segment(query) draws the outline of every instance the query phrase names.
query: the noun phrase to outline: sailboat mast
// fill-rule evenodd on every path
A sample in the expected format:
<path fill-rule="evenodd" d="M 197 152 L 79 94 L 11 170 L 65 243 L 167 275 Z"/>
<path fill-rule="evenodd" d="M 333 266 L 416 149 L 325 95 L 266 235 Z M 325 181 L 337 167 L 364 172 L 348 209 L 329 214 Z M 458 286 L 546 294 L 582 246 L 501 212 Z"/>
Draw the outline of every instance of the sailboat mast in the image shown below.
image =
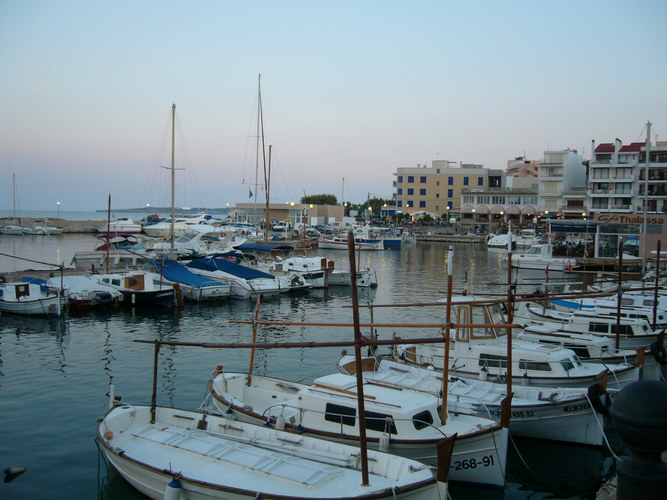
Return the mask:
<path fill-rule="evenodd" d="M 642 243 L 642 274 L 646 274 L 646 272 L 648 237 L 647 211 L 648 209 L 648 189 L 649 169 L 650 147 L 651 121 L 647 122 L 646 153 L 644 188 L 644 211 Z M 658 271 L 660 270 L 656 270 L 656 274 Z M 657 274 L 656 275 L 657 280 Z"/>
<path fill-rule="evenodd" d="M 16 190 L 15 173 L 12 174 L 13 183 L 12 181 L 13 195 L 13 218 L 16 219 Z"/>
<path fill-rule="evenodd" d="M 253 212 L 256 219 L 257 217 L 257 207 L 258 179 L 260 148 L 261 143 L 261 153 L 263 165 L 265 185 L 266 188 L 266 174 L 267 176 L 266 167 L 266 155 L 264 138 L 263 115 L 261 96 L 261 74 L 258 75 L 258 104 L 257 127 L 256 138 L 257 136 L 256 153 L 256 165 L 255 180 L 254 207 Z"/>
<path fill-rule="evenodd" d="M 175 167 L 174 163 L 175 141 L 175 105 L 173 102 L 172 107 L 172 125 L 171 148 L 171 212 L 170 235 L 170 242 L 171 250 L 173 250 L 174 244 L 174 221 L 175 215 L 174 208 L 175 186 Z"/>
<path fill-rule="evenodd" d="M 272 145 L 269 145 L 268 173 L 268 178 L 266 182 L 267 189 L 266 190 L 266 199 L 265 218 L 265 222 L 264 239 L 266 245 L 268 243 L 269 221 L 269 203 L 270 183 L 271 161 L 271 155 Z"/>

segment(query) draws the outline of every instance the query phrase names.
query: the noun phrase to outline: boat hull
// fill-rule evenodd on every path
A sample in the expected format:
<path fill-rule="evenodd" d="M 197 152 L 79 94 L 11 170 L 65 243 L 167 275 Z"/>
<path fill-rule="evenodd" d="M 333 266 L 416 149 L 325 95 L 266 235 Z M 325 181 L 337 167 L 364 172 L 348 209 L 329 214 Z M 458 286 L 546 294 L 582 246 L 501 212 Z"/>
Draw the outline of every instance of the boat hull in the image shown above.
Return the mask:
<path fill-rule="evenodd" d="M 123 297 L 122 305 L 132 307 L 139 306 L 155 306 L 172 307 L 176 305 L 176 298 L 175 291 L 172 287 L 168 289 L 151 291 L 121 290 Z"/>
<path fill-rule="evenodd" d="M 0 300 L 0 311 L 17 315 L 32 316 L 37 316 L 56 317 L 60 316 L 61 312 L 59 305 L 60 297 L 56 296 L 46 298 L 17 302 Z"/>
<path fill-rule="evenodd" d="M 362 487 L 360 471 L 344 464 L 359 451 L 349 447 L 335 447 L 325 442 L 293 437 L 282 432 L 258 426 L 249 426 L 220 417 L 171 408 L 156 407 L 155 424 L 150 423 L 151 416 L 150 407 L 133 407 L 126 405 L 111 409 L 99 423 L 97 438 L 106 457 L 116 470 L 135 488 L 148 497 L 161 500 L 165 498 L 253 500 L 259 498 L 284 499 L 332 499 L 337 498 L 360 499 L 445 500 L 447 484 L 435 482 L 432 472 L 416 463 L 398 463 L 397 458 L 382 454 L 369 454 L 370 484 Z M 398 478 L 379 475 L 381 467 L 404 467 Z M 169 487 L 174 477 L 178 478 L 179 488 Z M 382 462 L 375 468 L 375 460 Z"/>

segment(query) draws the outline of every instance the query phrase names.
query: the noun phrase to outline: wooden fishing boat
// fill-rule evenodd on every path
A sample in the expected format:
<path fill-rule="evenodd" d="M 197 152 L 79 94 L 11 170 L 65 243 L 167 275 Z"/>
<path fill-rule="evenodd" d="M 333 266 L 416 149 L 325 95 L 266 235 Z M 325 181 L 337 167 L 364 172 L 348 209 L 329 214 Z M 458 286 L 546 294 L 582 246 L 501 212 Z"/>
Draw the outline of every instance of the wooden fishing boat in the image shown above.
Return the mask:
<path fill-rule="evenodd" d="M 544 388 L 518 385 L 512 388 L 510 430 L 513 435 L 596 446 L 601 445 L 603 441 L 604 414 L 597 414 L 590 403 L 586 388 Z M 450 377 L 447 389 L 447 409 L 455 414 L 460 412 L 500 420 L 502 412 L 502 404 L 508 394 L 505 383 Z M 363 377 L 369 383 L 376 383 L 424 391 L 442 398 L 443 390 L 443 373 L 437 371 L 388 360 L 369 357 L 362 360 Z M 354 357 L 345 354 L 338 362 L 338 368 L 344 373 L 352 375 L 356 373 L 356 363 Z M 599 400 L 601 405 L 607 403 Z"/>
<path fill-rule="evenodd" d="M 446 424 L 440 424 L 441 409 L 437 397 L 426 393 L 375 384 L 365 383 L 363 387 L 365 411 L 365 424 L 368 446 L 435 465 L 437 458 L 437 443 L 444 436 L 457 435 L 449 473 L 452 481 L 499 487 L 504 486 L 508 436 L 507 430 L 491 419 L 471 415 L 448 413 Z M 311 385 L 293 382 L 271 377 L 224 371 L 218 366 L 207 387 L 220 413 L 251 423 L 262 424 L 269 422 L 292 433 L 308 435 L 350 444 L 359 442 L 360 428 L 356 402 L 358 397 L 356 378 L 345 374 L 333 374 L 317 378 Z"/>
<path fill-rule="evenodd" d="M 365 499 L 446 500 L 448 484 L 436 480 L 431 468 L 414 460 L 375 451 L 368 451 L 368 484 L 362 484 L 359 449 L 348 445 L 281 431 L 271 428 L 244 423 L 204 413 L 173 408 L 121 404 L 110 409 L 98 423 L 97 438 L 106 457 L 116 470 L 135 488 L 152 499 L 210 499 L 253 500 L 258 498 L 291 500 L 304 499 Z"/>
<path fill-rule="evenodd" d="M 172 307 L 177 304 L 176 290 L 173 286 L 164 282 L 159 283 L 154 280 L 151 273 L 143 271 L 131 271 L 126 273 L 94 274 L 89 277 L 94 281 L 114 287 L 123 294 L 123 305 L 132 307 L 137 306 L 161 306 Z"/>
<path fill-rule="evenodd" d="M 27 316 L 43 316 L 56 317 L 60 316 L 62 312 L 61 301 L 61 294 L 56 290 L 42 284 L 30 282 L 29 281 L 2 283 L 0 285 L 0 311 L 15 314 Z"/>
<path fill-rule="evenodd" d="M 455 322 L 463 326 L 452 329 L 449 362 L 449 371 L 451 375 L 469 378 L 500 378 L 507 377 L 508 349 L 507 328 L 493 325 L 505 325 L 505 318 L 500 304 L 483 300 L 474 296 L 452 296 L 452 306 Z M 639 379 L 639 368 L 626 362 L 607 366 L 591 362 L 582 362 L 574 352 L 558 345 L 542 344 L 512 338 L 512 380 L 517 383 L 553 387 L 588 387 L 596 382 L 598 378 L 609 372 L 609 387 L 618 388 Z M 392 350 L 393 359 L 419 365 L 430 365 L 442 371 L 445 348 L 443 343 L 415 345 L 404 344 Z"/>

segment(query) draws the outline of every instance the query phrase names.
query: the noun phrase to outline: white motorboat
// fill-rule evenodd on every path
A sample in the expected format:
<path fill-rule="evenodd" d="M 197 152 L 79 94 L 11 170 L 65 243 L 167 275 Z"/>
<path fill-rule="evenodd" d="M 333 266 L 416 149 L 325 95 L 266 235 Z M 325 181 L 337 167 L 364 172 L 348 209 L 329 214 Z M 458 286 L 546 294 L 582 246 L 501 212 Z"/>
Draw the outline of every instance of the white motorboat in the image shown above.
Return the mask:
<path fill-rule="evenodd" d="M 61 294 L 56 290 L 43 284 L 28 281 L 18 282 L 0 283 L 0 311 L 15 314 L 29 316 L 38 316 L 59 317 L 62 313 Z"/>
<path fill-rule="evenodd" d="M 465 325 L 451 329 L 449 371 L 454 376 L 469 378 L 487 377 L 492 380 L 498 378 L 503 379 L 507 376 L 508 350 L 507 328 L 492 326 L 507 324 L 499 303 L 491 303 L 472 296 L 457 296 L 452 298 L 453 322 Z M 574 352 L 558 345 L 542 344 L 512 338 L 512 381 L 519 384 L 554 387 L 588 387 L 609 371 L 609 388 L 620 388 L 639 379 L 639 370 L 636 366 L 625 363 L 612 364 L 607 366 L 591 362 L 582 362 Z M 411 345 L 407 344 L 398 346 L 392 350 L 393 357 L 412 364 L 433 366 L 436 370 L 444 368 L 444 343 Z M 474 325 L 487 325 L 479 327 Z"/>
<path fill-rule="evenodd" d="M 553 249 L 552 244 L 548 243 L 532 245 L 526 253 L 513 255 L 511 261 L 512 267 L 526 269 L 546 270 L 553 271 L 570 271 L 578 268 L 579 266 L 576 259 L 564 257 L 554 257 L 552 253 Z"/>
<path fill-rule="evenodd" d="M 173 286 L 164 281 L 160 283 L 155 281 L 151 273 L 144 271 L 131 271 L 124 273 L 94 274 L 89 277 L 94 281 L 111 286 L 123 293 L 123 305 L 132 307 L 139 306 L 161 306 L 172 307 L 177 305 L 177 300 L 176 291 Z"/>
<path fill-rule="evenodd" d="M 187 267 L 193 272 L 205 277 L 229 282 L 231 286 L 231 292 L 232 298 L 248 299 L 255 298 L 260 295 L 264 298 L 274 297 L 284 293 L 309 290 L 310 286 L 300 276 L 294 276 L 289 279 L 281 279 L 277 277 L 250 267 L 241 265 L 222 258 L 198 258 L 188 262 Z"/>
<path fill-rule="evenodd" d="M 64 229 L 61 227 L 57 227 L 49 224 L 45 221 L 33 221 L 32 225 L 24 230 L 24 234 L 31 235 L 53 235 L 62 234 Z"/>
<path fill-rule="evenodd" d="M 46 282 L 49 286 L 55 289 L 60 289 L 72 308 L 77 309 L 89 309 L 95 307 L 114 307 L 120 304 L 123 299 L 123 293 L 111 286 L 96 281 L 86 276 L 80 275 L 66 276 L 49 278 Z"/>
<path fill-rule="evenodd" d="M 607 318 L 616 318 L 619 314 L 617 297 L 612 295 L 612 298 L 596 298 L 592 297 L 570 298 L 557 298 L 549 300 L 550 304 L 555 308 L 562 311 L 572 312 L 578 314 L 582 311 L 586 311 L 588 315 Z M 663 329 L 667 328 L 667 310 L 659 306 L 654 312 L 654 307 L 624 305 L 621 302 L 620 315 L 620 319 L 642 319 L 652 326 L 655 311 L 655 329 Z M 625 298 L 625 292 L 622 295 L 622 302 Z"/>
<path fill-rule="evenodd" d="M 351 286 L 351 274 L 349 270 L 336 269 L 334 261 L 330 261 L 324 257 L 290 257 L 283 259 L 277 259 L 270 264 L 270 272 L 295 272 L 300 274 L 315 287 L 320 288 L 330 286 Z M 356 276 L 356 283 L 358 287 L 367 287 L 374 288 L 378 285 L 376 272 L 373 266 L 366 267 L 368 268 L 358 270 Z"/>
<path fill-rule="evenodd" d="M 446 424 L 441 424 L 438 397 L 422 392 L 367 383 L 363 385 L 367 442 L 370 448 L 386 451 L 434 465 L 436 461 L 436 443 L 446 436 L 457 435 L 450 468 L 450 480 L 497 487 L 504 486 L 508 437 L 507 430 L 491 419 L 457 413 L 448 412 Z M 243 421 L 259 424 L 273 423 L 291 432 L 347 443 L 356 443 L 359 439 L 359 420 L 357 416 L 357 378 L 343 374 L 334 374 L 316 378 L 311 385 L 293 382 L 271 377 L 224 371 L 219 366 L 208 383 L 209 391 L 219 411 Z"/>
<path fill-rule="evenodd" d="M 341 236 L 334 236 L 336 237 L 325 239 L 318 239 L 318 249 L 331 249 L 348 250 L 348 241 L 347 237 Z M 367 240 L 363 240 L 355 237 L 355 250 L 368 251 L 379 251 L 385 249 L 381 239 Z"/>
<path fill-rule="evenodd" d="M 155 253 L 149 250 L 133 235 L 121 236 L 115 236 L 107 239 L 107 235 L 102 235 L 98 238 L 101 243 L 94 250 L 88 251 L 79 251 L 75 253 L 72 259 L 71 264 L 78 269 L 97 270 L 105 267 L 108 257 L 109 267 L 115 268 L 122 267 L 136 267 L 142 265 L 149 259 L 154 257 Z"/>
<path fill-rule="evenodd" d="M 537 332 L 536 327 L 543 327 L 545 333 L 559 332 L 564 336 L 572 333 L 596 335 L 605 345 L 605 352 L 609 352 L 611 346 L 609 342 L 616 339 L 617 318 L 611 315 L 598 314 L 588 309 L 580 309 L 562 310 L 534 303 L 524 302 L 520 306 L 515 314 L 515 322 L 521 324 L 527 329 Z M 622 317 L 619 326 L 619 348 L 634 350 L 642 346 L 648 346 L 657 339 L 659 331 L 653 330 L 645 318 Z M 614 307 L 613 312 L 617 312 Z"/>
<path fill-rule="evenodd" d="M 429 467 L 416 461 L 376 451 L 368 451 L 368 484 L 363 485 L 359 451 L 356 447 L 245 423 L 203 413 L 173 408 L 119 404 L 108 411 L 98 424 L 97 439 L 106 457 L 116 470 L 137 490 L 152 499 L 220 499 L 239 500 L 272 499 L 309 500 L 322 499 L 447 500 L 447 483 L 437 481 Z"/>
<path fill-rule="evenodd" d="M 541 240 L 537 233 L 535 229 L 526 228 L 520 231 L 518 236 L 515 240 L 515 245 L 517 249 L 525 248 L 529 248 L 535 245 L 540 244 Z"/>
<path fill-rule="evenodd" d="M 178 261 L 172 259 L 151 261 L 149 265 L 157 271 L 152 275 L 154 281 L 160 282 L 161 280 L 173 285 L 177 284 L 185 299 L 196 302 L 228 299 L 231 295 L 231 284 L 225 281 L 215 280 L 201 276 L 193 272 Z"/>
<path fill-rule="evenodd" d="M 588 400 L 587 390 L 582 388 L 544 388 L 519 385 L 512 388 L 510 431 L 514 435 L 597 446 L 603 443 L 604 414 L 596 415 Z M 501 420 L 502 404 L 507 395 L 507 386 L 502 383 L 453 377 L 447 385 L 447 409 L 454 413 L 461 412 Z M 434 370 L 400 363 L 386 359 L 364 358 L 362 362 L 363 376 L 367 382 L 425 391 L 441 398 L 443 389 L 443 374 Z M 337 364 L 342 373 L 356 374 L 356 362 L 354 356 L 344 355 Z M 605 405 L 600 398 L 599 403 Z"/>
<path fill-rule="evenodd" d="M 507 249 L 510 236 L 507 232 L 502 234 L 496 235 L 490 237 L 487 242 L 487 247 L 492 248 L 502 248 Z M 516 240 L 516 236 L 512 234 L 512 245 L 515 246 Z"/>
<path fill-rule="evenodd" d="M 141 224 L 133 221 L 130 217 L 120 217 L 109 221 L 107 224 L 99 226 L 96 230 L 100 233 L 119 234 L 136 234 L 141 233 L 142 229 Z"/>

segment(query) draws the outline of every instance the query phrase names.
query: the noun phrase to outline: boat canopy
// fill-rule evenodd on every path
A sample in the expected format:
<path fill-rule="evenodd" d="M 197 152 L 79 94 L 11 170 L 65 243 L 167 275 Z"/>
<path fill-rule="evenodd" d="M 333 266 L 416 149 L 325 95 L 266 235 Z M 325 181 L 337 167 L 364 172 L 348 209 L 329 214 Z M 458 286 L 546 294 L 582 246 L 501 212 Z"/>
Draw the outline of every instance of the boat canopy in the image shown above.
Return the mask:
<path fill-rule="evenodd" d="M 187 266 L 208 271 L 221 271 L 246 280 L 257 279 L 276 279 L 273 275 L 245 266 L 240 265 L 224 259 L 198 258 L 200 259 L 193 259 Z"/>
<path fill-rule="evenodd" d="M 243 244 L 236 247 L 235 248 L 241 251 L 271 252 L 274 251 L 291 251 L 295 248 L 289 245 L 258 244 Z"/>
<path fill-rule="evenodd" d="M 162 261 L 151 261 L 150 264 L 157 272 L 161 272 L 162 274 L 167 280 L 185 284 L 196 287 L 211 286 L 224 284 L 222 282 L 213 280 L 199 275 L 191 271 L 181 263 L 172 259 Z"/>

